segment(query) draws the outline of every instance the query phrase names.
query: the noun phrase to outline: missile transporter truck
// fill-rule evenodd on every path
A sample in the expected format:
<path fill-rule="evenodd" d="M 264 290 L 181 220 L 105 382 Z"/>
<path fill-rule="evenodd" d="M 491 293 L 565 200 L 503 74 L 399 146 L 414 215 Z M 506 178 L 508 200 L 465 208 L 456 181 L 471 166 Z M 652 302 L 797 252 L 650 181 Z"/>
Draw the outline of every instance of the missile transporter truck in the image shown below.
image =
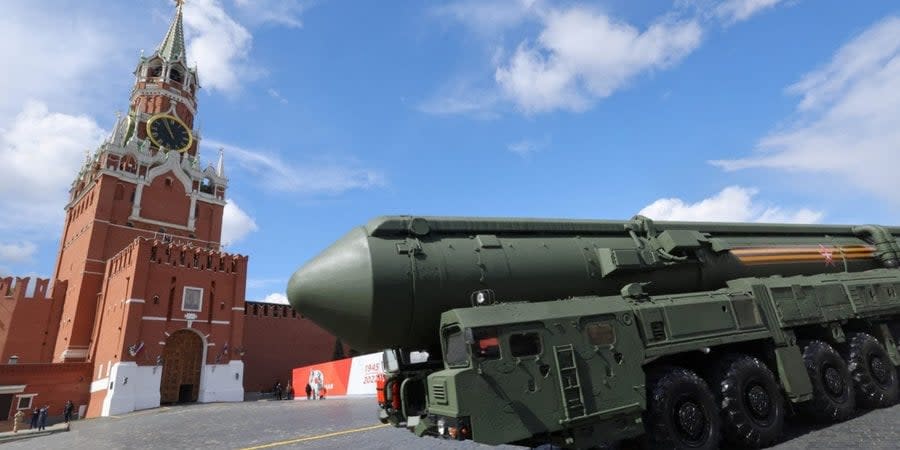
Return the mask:
<path fill-rule="evenodd" d="M 661 222 L 638 216 L 628 221 L 600 221 L 403 217 L 380 217 L 353 230 L 298 270 L 288 283 L 288 297 L 294 308 L 358 350 L 384 350 L 385 379 L 379 383 L 377 399 L 382 422 L 411 428 L 417 434 L 489 444 L 554 445 L 569 448 L 587 448 L 611 442 L 640 441 L 652 448 L 757 448 L 777 442 L 787 416 L 802 415 L 824 423 L 845 420 L 858 408 L 881 408 L 897 402 L 900 324 L 900 227 Z"/>

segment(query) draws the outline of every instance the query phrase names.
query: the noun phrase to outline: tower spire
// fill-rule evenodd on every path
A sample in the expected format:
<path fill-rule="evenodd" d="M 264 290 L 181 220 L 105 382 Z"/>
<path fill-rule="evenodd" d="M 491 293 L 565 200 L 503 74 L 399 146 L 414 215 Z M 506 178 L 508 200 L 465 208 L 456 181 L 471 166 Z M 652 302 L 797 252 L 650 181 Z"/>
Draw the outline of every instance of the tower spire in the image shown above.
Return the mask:
<path fill-rule="evenodd" d="M 186 60 L 183 25 L 183 10 L 184 0 L 175 0 L 177 6 L 175 16 L 163 40 L 156 51 L 160 56 L 169 61 L 182 60 Z"/>
<path fill-rule="evenodd" d="M 220 148 L 219 151 L 219 157 L 216 170 L 216 174 L 220 177 L 224 177 L 224 148 Z"/>

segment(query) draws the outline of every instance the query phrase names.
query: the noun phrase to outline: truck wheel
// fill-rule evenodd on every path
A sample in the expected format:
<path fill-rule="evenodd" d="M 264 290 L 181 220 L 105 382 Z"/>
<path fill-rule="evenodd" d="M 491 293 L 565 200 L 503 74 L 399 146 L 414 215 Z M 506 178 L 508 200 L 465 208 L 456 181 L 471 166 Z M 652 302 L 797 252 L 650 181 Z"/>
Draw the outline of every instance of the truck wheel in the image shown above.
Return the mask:
<path fill-rule="evenodd" d="M 852 389 L 852 380 L 846 363 L 836 351 L 828 344 L 814 339 L 804 347 L 803 358 L 812 386 L 812 400 L 803 404 L 806 414 L 817 421 L 825 423 L 839 422 L 847 419 L 855 411 L 855 399 Z"/>
<path fill-rule="evenodd" d="M 646 430 L 649 447 L 655 449 L 718 449 L 721 434 L 719 413 L 713 395 L 706 383 L 694 372 L 683 368 L 673 367 L 661 371 L 651 377 L 648 387 L 648 401 L 645 413 Z"/>
<path fill-rule="evenodd" d="M 779 438 L 783 428 L 786 412 L 784 400 L 775 377 L 766 365 L 757 358 L 744 355 L 737 355 L 723 359 L 715 373 L 712 388 L 716 395 L 721 410 L 722 430 L 724 439 L 733 446 L 745 448 L 758 448 L 770 445 Z"/>
<path fill-rule="evenodd" d="M 857 401 L 865 408 L 879 408 L 889 406 L 897 401 L 898 391 L 898 378 L 896 370 L 885 349 L 874 337 L 866 333 L 855 333 L 850 336 L 847 354 L 848 369 L 854 382 Z"/>

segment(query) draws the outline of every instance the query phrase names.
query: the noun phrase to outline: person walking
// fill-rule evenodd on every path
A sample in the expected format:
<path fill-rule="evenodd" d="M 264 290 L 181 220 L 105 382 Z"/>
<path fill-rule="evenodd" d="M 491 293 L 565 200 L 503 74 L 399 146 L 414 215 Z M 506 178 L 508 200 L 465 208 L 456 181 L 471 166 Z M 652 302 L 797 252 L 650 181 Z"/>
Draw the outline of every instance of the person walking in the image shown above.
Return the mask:
<path fill-rule="evenodd" d="M 293 387 L 291 382 L 290 381 L 286 387 L 284 396 L 286 400 L 291 400 L 293 399 L 294 391 Z"/>
<path fill-rule="evenodd" d="M 305 387 L 305 391 L 307 396 L 307 400 L 310 400 L 312 396 L 312 388 L 310 384 L 308 382 Z"/>
<path fill-rule="evenodd" d="M 67 400 L 64 407 L 64 422 L 68 424 L 72 417 L 74 407 L 73 403 L 69 400 Z"/>
<path fill-rule="evenodd" d="M 48 415 L 49 405 L 45 405 L 44 407 L 39 410 L 38 427 L 39 431 L 45 429 Z"/>
<path fill-rule="evenodd" d="M 30 429 L 32 429 L 37 428 L 38 424 L 39 414 L 39 410 L 38 408 L 34 408 L 32 412 L 32 414 L 30 418 Z"/>

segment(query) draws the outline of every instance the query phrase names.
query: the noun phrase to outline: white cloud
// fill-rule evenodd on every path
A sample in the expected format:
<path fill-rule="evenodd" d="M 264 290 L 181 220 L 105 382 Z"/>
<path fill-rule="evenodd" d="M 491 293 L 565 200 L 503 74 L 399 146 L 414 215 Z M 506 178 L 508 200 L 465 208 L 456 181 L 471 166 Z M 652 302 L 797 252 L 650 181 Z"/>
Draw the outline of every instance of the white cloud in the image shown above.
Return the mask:
<path fill-rule="evenodd" d="M 457 81 L 448 84 L 439 90 L 435 95 L 418 106 L 419 110 L 428 114 L 439 115 L 467 115 L 479 119 L 496 119 L 499 115 L 494 111 L 501 97 L 494 91 L 490 89 L 481 89 L 473 87 L 470 82 Z"/>
<path fill-rule="evenodd" d="M 261 300 L 249 300 L 247 301 L 256 302 L 271 303 L 289 305 L 289 302 L 285 294 L 281 293 L 271 293 Z"/>
<path fill-rule="evenodd" d="M 271 88 L 267 90 L 268 95 L 282 104 L 287 104 L 289 103 L 287 99 L 282 96 L 278 91 L 272 88 Z"/>
<path fill-rule="evenodd" d="M 900 40 L 897 39 L 900 34 L 900 17 L 890 17 L 874 25 L 840 48 L 827 65 L 806 75 L 798 82 L 788 88 L 788 92 L 802 96 L 798 109 L 802 111 L 809 111 L 828 106 L 838 102 L 860 84 L 872 83 L 873 77 L 883 71 L 900 53 Z"/>
<path fill-rule="evenodd" d="M 307 9 L 313 5 L 314 1 L 288 0 L 234 0 L 235 5 L 238 7 L 239 11 L 255 24 L 273 23 L 273 24 L 296 28 L 302 27 L 301 14 Z"/>
<path fill-rule="evenodd" d="M 184 20 L 188 51 L 188 59 L 197 64 L 201 85 L 207 88 L 216 89 L 230 94 L 238 91 L 241 82 L 255 78 L 260 74 L 260 68 L 252 66 L 248 60 L 252 42 L 252 35 L 246 28 L 234 20 L 224 9 L 219 0 L 192 0 L 185 3 Z"/>
<path fill-rule="evenodd" d="M 816 223 L 822 219 L 824 213 L 804 208 L 794 211 L 787 211 L 779 207 L 767 205 L 754 201 L 754 196 L 759 192 L 755 189 L 736 186 L 729 186 L 713 196 L 694 203 L 688 203 L 678 198 L 666 198 L 657 200 L 642 209 L 639 213 L 655 220 L 696 221 L 753 222 L 791 223 Z"/>
<path fill-rule="evenodd" d="M 784 0 L 726 0 L 716 6 L 715 11 L 715 15 L 726 23 L 729 24 L 745 20 L 758 13 L 774 7 Z"/>
<path fill-rule="evenodd" d="M 740 159 L 711 161 L 715 165 L 727 170 L 758 168 L 822 175 L 822 182 L 832 185 L 838 180 L 842 186 L 859 189 L 896 203 L 900 204 L 900 191 L 897 187 L 896 168 L 900 166 L 900 17 L 890 17 L 874 25 L 839 49 L 828 65 L 805 76 L 788 90 L 801 97 L 792 126 L 773 132 L 759 141 L 755 155 Z"/>
<path fill-rule="evenodd" d="M 384 174 L 376 169 L 359 168 L 355 162 L 327 162 L 300 164 L 284 160 L 277 155 L 250 150 L 212 140 L 206 139 L 202 145 L 217 148 L 224 148 L 226 160 L 234 159 L 244 169 L 264 180 L 263 187 L 280 191 L 304 193 L 328 193 L 335 194 L 354 189 L 365 189 L 384 186 L 386 182 Z"/>
<path fill-rule="evenodd" d="M 662 69 L 675 64 L 700 44 L 702 33 L 700 25 L 695 21 L 658 21 L 642 32 L 629 24 L 618 22 L 606 15 L 581 7 L 552 11 L 546 14 L 544 28 L 534 46 L 523 41 L 506 64 L 497 68 L 495 78 L 502 90 L 526 112 L 540 112 L 562 109 L 578 111 L 586 109 L 594 100 L 608 96 L 638 74 L 655 69 Z"/>
<path fill-rule="evenodd" d="M 0 263 L 19 263 L 30 262 L 34 256 L 37 248 L 34 243 L 27 241 L 9 244 L 0 243 Z"/>
<path fill-rule="evenodd" d="M 523 140 L 508 145 L 507 148 L 510 151 L 522 157 L 526 157 L 538 151 L 539 147 L 535 142 L 527 140 Z"/>
<path fill-rule="evenodd" d="M 434 15 L 463 23 L 494 46 L 497 34 L 531 21 L 541 24 L 541 31 L 535 39 L 521 41 L 515 50 L 498 60 L 496 51 L 492 60 L 495 93 L 464 85 L 448 92 L 446 88 L 420 107 L 421 111 L 433 114 L 459 114 L 470 115 L 484 111 L 497 115 L 493 110 L 501 98 L 511 101 L 527 114 L 558 110 L 583 111 L 622 88 L 641 74 L 666 69 L 676 64 L 700 46 L 706 28 L 715 23 L 734 24 L 775 6 L 785 0 L 678 0 L 673 10 L 663 14 L 644 31 L 588 6 L 563 6 L 539 0 L 502 1 L 498 0 L 460 0 L 431 9 Z"/>
<path fill-rule="evenodd" d="M 0 161 L 4 162 L 4 174 L 0 178 L 0 209 L 9 212 L 0 224 L 0 229 L 23 229 L 57 226 L 62 222 L 64 206 L 68 199 L 68 189 L 77 175 L 85 157 L 84 151 L 95 149 L 102 139 L 104 132 L 90 117 L 48 112 L 47 104 L 29 100 L 8 129 L 0 129 Z"/>
<path fill-rule="evenodd" d="M 483 34 L 492 34 L 516 25 L 529 18 L 538 10 L 539 4 L 537 0 L 465 0 L 440 5 L 431 11 L 434 15 L 448 17 L 465 24 Z"/>
<path fill-rule="evenodd" d="M 69 108 L 84 101 L 95 101 L 111 87 L 107 75 L 121 70 L 122 82 L 128 82 L 128 67 L 124 64 L 121 42 L 116 33 L 124 30 L 112 26 L 87 11 L 48 7 L 44 2 L 23 2 L 7 1 L 0 4 L 0 27 L 7 38 L 0 39 L 0 60 L 4 61 L 4 69 L 0 71 L 0 86 L 5 86 L 0 97 L 0 124 L 19 112 L 23 103 L 31 98 L 52 99 L 55 107 L 61 105 Z M 133 54 L 128 64 L 136 62 L 138 54 Z"/>
<path fill-rule="evenodd" d="M 251 232 L 259 230 L 254 219 L 241 209 L 233 199 L 228 199 L 223 212 L 222 236 L 221 239 L 223 245 L 229 246 L 242 239 Z"/>
<path fill-rule="evenodd" d="M 549 138 L 546 137 L 539 141 L 528 139 L 524 139 L 507 145 L 507 150 L 523 158 L 527 158 L 540 151 L 549 144 Z"/>

